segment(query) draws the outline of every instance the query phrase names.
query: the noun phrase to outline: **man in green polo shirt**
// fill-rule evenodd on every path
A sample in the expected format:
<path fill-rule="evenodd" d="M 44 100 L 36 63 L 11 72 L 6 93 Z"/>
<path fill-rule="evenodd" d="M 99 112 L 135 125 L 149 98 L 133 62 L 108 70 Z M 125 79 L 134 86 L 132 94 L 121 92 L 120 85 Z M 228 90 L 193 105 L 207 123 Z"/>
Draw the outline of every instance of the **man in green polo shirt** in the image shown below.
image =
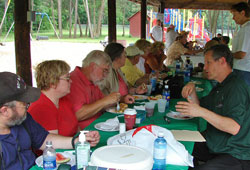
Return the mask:
<path fill-rule="evenodd" d="M 216 45 L 209 49 L 205 53 L 205 64 L 204 69 L 207 75 L 208 79 L 218 81 L 218 84 L 212 90 L 209 95 L 204 97 L 199 100 L 196 93 L 194 84 L 190 83 L 185 86 L 182 91 L 183 98 L 187 98 L 188 102 L 178 102 L 175 109 L 181 113 L 181 114 L 194 117 L 203 117 L 208 123 L 206 134 L 206 142 L 196 143 L 194 148 L 193 155 L 196 160 L 194 169 L 211 170 L 225 170 L 229 169 L 236 170 L 250 170 L 250 90 L 243 80 L 239 79 L 236 74 L 232 72 L 233 60 L 233 56 L 228 47 L 223 45 Z M 199 161 L 206 162 L 201 165 L 195 165 Z"/>

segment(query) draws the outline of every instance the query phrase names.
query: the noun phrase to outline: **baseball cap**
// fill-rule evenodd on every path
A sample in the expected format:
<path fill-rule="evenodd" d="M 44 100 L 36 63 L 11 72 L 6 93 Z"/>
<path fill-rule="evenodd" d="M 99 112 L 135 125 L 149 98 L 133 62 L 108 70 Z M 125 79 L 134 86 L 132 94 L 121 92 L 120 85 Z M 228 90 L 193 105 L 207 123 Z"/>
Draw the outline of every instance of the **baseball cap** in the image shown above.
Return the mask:
<path fill-rule="evenodd" d="M 28 103 L 30 103 L 36 101 L 40 96 L 40 89 L 36 88 L 26 85 L 23 79 L 19 76 L 13 73 L 9 72 L 0 72 L 0 105 L 4 104 L 8 102 L 14 101 L 14 100 L 23 102 Z"/>
<path fill-rule="evenodd" d="M 126 54 L 127 56 L 131 56 L 132 57 L 133 56 L 142 55 L 145 53 L 142 51 L 137 47 L 133 45 L 134 46 L 130 46 L 125 49 Z"/>

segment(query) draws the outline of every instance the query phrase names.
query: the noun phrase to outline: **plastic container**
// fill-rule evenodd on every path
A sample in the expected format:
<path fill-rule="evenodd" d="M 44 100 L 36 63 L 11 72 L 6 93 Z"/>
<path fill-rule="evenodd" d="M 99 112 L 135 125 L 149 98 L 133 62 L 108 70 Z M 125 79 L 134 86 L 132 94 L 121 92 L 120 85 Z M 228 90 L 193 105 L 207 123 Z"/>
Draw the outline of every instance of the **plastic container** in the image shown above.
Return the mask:
<path fill-rule="evenodd" d="M 56 165 L 56 152 L 52 145 L 52 141 L 46 141 L 46 147 L 44 151 L 43 152 L 43 169 L 46 170 L 56 170 L 57 166 Z"/>
<path fill-rule="evenodd" d="M 163 132 L 159 132 L 158 137 L 156 140 L 155 138 L 154 145 L 153 157 L 154 161 L 153 170 L 165 170 L 166 168 L 166 157 L 167 147 L 167 143 L 165 139 L 164 140 L 164 136 Z"/>
<path fill-rule="evenodd" d="M 134 146 L 122 145 L 112 145 L 110 146 L 104 146 L 97 149 L 92 153 L 91 160 L 91 165 L 95 166 L 99 166 L 107 168 L 125 169 L 128 170 L 151 170 L 153 166 L 153 160 L 152 155 L 148 152 L 140 148 Z"/>
<path fill-rule="evenodd" d="M 76 169 L 84 168 L 84 167 L 88 166 L 88 163 L 90 159 L 90 145 L 86 140 L 85 135 L 85 131 L 80 131 L 79 140 L 80 141 L 75 144 L 76 161 Z"/>
<path fill-rule="evenodd" d="M 169 108 L 170 98 L 170 91 L 168 85 L 165 85 L 163 92 L 162 96 L 163 94 L 163 100 L 164 98 L 167 102 L 166 105 L 166 109 Z"/>
<path fill-rule="evenodd" d="M 155 91 L 156 88 L 157 78 L 156 74 L 154 70 L 153 69 L 149 77 L 150 78 L 150 82 L 152 86 L 152 90 L 150 91 Z"/>

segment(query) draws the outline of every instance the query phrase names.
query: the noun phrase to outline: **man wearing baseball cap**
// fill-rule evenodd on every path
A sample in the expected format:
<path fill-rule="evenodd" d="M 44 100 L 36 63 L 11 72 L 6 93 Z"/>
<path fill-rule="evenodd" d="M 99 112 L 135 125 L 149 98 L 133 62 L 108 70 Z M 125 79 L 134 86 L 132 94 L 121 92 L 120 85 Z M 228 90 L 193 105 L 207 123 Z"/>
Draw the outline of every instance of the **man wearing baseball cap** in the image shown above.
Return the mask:
<path fill-rule="evenodd" d="M 0 72 L 0 140 L 0 170 L 23 170 L 30 169 L 34 165 L 35 161 L 35 156 L 31 149 L 31 148 L 44 150 L 46 141 L 52 141 L 54 148 L 68 149 L 72 148 L 72 137 L 66 137 L 54 134 L 51 134 L 44 129 L 43 127 L 33 120 L 31 116 L 27 113 L 27 109 L 30 103 L 36 101 L 40 96 L 40 90 L 36 88 L 26 85 L 22 78 L 13 73 L 7 72 Z M 88 140 L 93 147 L 98 143 L 100 137 L 98 132 L 90 132 L 86 135 Z"/>
<path fill-rule="evenodd" d="M 143 51 L 139 50 L 139 48 L 133 45 L 126 48 L 125 51 L 127 56 L 125 64 L 121 69 L 125 76 L 127 80 L 127 81 L 130 85 L 131 86 L 137 86 L 142 84 L 143 83 L 148 84 L 149 76 L 146 74 L 145 74 L 140 70 L 136 67 L 136 65 L 139 61 L 139 59 L 144 53 Z"/>

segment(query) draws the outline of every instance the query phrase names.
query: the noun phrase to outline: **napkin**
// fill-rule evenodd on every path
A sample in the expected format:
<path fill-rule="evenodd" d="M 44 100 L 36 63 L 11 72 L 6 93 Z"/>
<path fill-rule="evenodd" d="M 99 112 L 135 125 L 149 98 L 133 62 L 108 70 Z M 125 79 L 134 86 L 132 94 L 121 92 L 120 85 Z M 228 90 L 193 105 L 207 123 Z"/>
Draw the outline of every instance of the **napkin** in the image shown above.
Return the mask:
<path fill-rule="evenodd" d="M 139 110 L 144 110 L 145 112 L 145 105 L 141 105 L 139 106 L 134 106 L 134 109 Z"/>
<path fill-rule="evenodd" d="M 109 119 L 104 122 L 100 123 L 100 125 L 99 125 L 101 129 L 106 130 L 112 130 L 120 128 L 119 127 L 119 121 L 117 117 L 114 118 L 110 119 Z"/>

